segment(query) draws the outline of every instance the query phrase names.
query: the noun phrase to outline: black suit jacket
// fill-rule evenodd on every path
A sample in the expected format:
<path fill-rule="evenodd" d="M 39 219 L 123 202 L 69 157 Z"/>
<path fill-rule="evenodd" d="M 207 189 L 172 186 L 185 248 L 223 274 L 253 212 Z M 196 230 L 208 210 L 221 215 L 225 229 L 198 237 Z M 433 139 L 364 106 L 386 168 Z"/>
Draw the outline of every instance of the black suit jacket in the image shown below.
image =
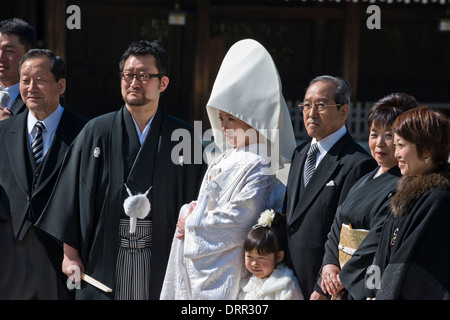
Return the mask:
<path fill-rule="evenodd" d="M 26 257 L 22 255 L 13 234 L 10 216 L 3 211 L 0 205 L 0 262 L 0 300 L 13 300 L 34 299 L 37 292 L 37 279 L 32 266 Z M 3 192 L 0 186 L 0 196 Z"/>
<path fill-rule="evenodd" d="M 3 190 L 0 196 L 0 205 L 11 217 L 14 234 L 18 240 L 22 240 L 30 226 L 39 218 L 52 192 L 63 159 L 71 143 L 88 120 L 65 109 L 55 133 L 50 147 L 38 171 L 31 159 L 32 155 L 30 149 L 27 128 L 27 122 L 28 108 L 27 111 L 0 122 L 0 185 Z M 61 270 L 62 252 L 61 247 L 54 240 L 41 231 L 39 234 L 53 263 L 57 266 L 56 270 Z"/>
<path fill-rule="evenodd" d="M 313 291 L 324 253 L 324 246 L 338 206 L 345 198 L 349 190 L 357 180 L 375 168 L 377 164 L 373 158 L 356 142 L 352 138 L 347 132 L 328 152 L 320 163 L 307 186 L 303 189 L 303 168 L 311 142 L 305 143 L 297 147 L 294 152 L 288 177 L 284 212 L 286 213 L 288 246 L 288 256 L 290 263 L 298 279 L 305 298 L 308 299 Z"/>

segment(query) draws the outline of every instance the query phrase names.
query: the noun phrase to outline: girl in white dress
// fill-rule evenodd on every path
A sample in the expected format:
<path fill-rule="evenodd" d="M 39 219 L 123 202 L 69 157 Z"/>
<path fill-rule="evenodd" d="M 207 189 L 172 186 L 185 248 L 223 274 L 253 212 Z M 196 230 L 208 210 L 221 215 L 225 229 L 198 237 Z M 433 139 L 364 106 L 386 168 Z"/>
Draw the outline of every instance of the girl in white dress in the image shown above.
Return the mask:
<path fill-rule="evenodd" d="M 257 223 L 249 232 L 243 246 L 245 253 L 245 265 L 247 269 L 252 275 L 249 279 L 242 280 L 241 289 L 238 299 L 245 300 L 304 300 L 299 284 L 292 270 L 287 267 L 283 262 L 285 252 L 284 249 L 284 222 L 281 214 L 273 210 L 266 210 L 261 215 Z"/>
<path fill-rule="evenodd" d="M 256 41 L 248 39 L 240 41 L 232 46 L 225 57 L 215 81 L 207 107 L 207 111 L 213 132 L 215 145 L 223 151 L 209 165 L 202 183 L 197 200 L 183 206 L 180 211 L 178 227 L 173 239 L 171 251 L 161 294 L 161 299 L 205 300 L 210 299 L 236 299 L 239 292 L 239 285 L 242 278 L 248 275 L 242 259 L 243 253 L 242 245 L 249 229 L 256 223 L 259 213 L 268 208 L 280 208 L 284 197 L 285 186 L 276 178 L 276 170 L 282 168 L 285 163 L 289 162 L 296 144 L 288 108 L 282 95 L 281 83 L 275 66 L 268 52 Z"/>

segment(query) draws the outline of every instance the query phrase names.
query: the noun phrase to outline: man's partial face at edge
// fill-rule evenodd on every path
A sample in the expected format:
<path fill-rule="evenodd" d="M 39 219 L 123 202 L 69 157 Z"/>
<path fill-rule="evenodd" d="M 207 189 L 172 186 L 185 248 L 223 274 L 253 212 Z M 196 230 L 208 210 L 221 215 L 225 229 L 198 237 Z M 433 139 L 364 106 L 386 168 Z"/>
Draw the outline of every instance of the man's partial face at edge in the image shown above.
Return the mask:
<path fill-rule="evenodd" d="M 4 87 L 8 87 L 15 84 L 19 82 L 19 72 L 18 67 L 20 61 L 26 52 L 25 46 L 21 44 L 19 40 L 19 36 L 11 34 L 0 33 L 0 84 Z"/>

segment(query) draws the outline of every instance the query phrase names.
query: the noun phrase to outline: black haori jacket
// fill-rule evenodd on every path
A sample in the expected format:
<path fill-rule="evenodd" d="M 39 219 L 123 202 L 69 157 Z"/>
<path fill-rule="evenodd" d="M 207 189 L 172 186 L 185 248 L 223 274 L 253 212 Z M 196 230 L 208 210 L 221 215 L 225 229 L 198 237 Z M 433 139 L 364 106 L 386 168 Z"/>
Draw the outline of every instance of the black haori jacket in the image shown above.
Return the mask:
<path fill-rule="evenodd" d="M 138 146 L 139 142 L 131 117 L 125 106 L 120 110 L 97 117 L 89 122 L 69 149 L 54 191 L 46 209 L 46 216 L 38 222 L 37 226 L 61 241 L 79 250 L 87 274 L 113 289 L 113 293 L 106 293 L 82 282 L 81 290 L 76 290 L 76 299 L 113 299 L 115 291 L 115 270 L 119 239 L 118 232 L 120 217 L 124 217 L 123 202 L 128 195 L 124 186 L 124 181 L 134 194 L 143 193 L 152 187 L 148 196 L 152 206 L 149 215 L 153 222 L 150 292 L 151 299 L 158 299 L 162 284 L 180 207 L 196 198 L 205 167 L 203 162 L 197 164 L 192 161 L 193 150 L 182 150 L 184 155 L 172 162 L 172 152 L 181 143 L 172 138 L 172 133 L 177 130 L 184 130 L 187 134 L 188 146 L 194 150 L 195 137 L 192 126 L 158 109 L 142 147 Z"/>
<path fill-rule="evenodd" d="M 401 299 L 450 299 L 450 239 L 448 235 L 450 230 L 450 164 L 438 169 L 432 170 L 418 177 L 404 177 L 399 180 L 397 191 L 390 203 L 391 215 L 384 225 L 375 258 L 375 264 L 381 275 L 381 280 L 378 284 L 372 281 L 377 286 L 376 299 L 382 300 Z M 376 280 L 375 276 L 372 280 Z"/>

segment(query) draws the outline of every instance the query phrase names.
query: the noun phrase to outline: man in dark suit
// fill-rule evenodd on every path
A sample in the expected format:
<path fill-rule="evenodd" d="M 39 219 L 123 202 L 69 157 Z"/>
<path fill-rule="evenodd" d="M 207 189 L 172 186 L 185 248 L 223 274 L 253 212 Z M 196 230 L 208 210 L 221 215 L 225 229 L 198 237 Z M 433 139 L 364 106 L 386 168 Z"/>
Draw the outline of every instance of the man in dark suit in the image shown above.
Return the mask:
<path fill-rule="evenodd" d="M 19 64 L 20 72 L 20 93 L 28 109 L 18 115 L 0 122 L 0 186 L 3 190 L 0 196 L 0 206 L 11 216 L 13 229 L 21 250 L 30 260 L 39 281 L 37 299 L 52 299 L 71 298 L 64 282 L 65 278 L 61 271 L 62 245 L 46 234 L 34 227 L 50 197 L 64 157 L 69 146 L 86 123 L 86 119 L 63 108 L 59 103 L 60 95 L 64 93 L 66 85 L 65 76 L 65 67 L 62 59 L 49 50 L 41 49 L 34 49 L 27 52 Z"/>
<path fill-rule="evenodd" d="M 21 59 L 27 51 L 35 47 L 35 32 L 31 25 L 21 19 L 15 18 L 6 20 L 0 22 L 0 121 L 27 110 L 19 92 L 19 74 L 18 66 Z"/>
<path fill-rule="evenodd" d="M 0 201 L 0 261 L 3 261 L 0 264 L 0 300 L 17 300 L 34 299 L 37 291 L 37 279 L 32 267 L 28 260 L 24 255 L 20 253 L 17 242 L 13 234 L 13 230 L 10 216 L 4 212 Z M 3 192 L 0 186 L 0 197 Z"/>
<path fill-rule="evenodd" d="M 306 298 L 314 298 L 319 293 L 313 291 L 324 253 L 324 247 L 337 207 L 345 198 L 352 185 L 361 177 L 376 167 L 376 163 L 370 155 L 356 142 L 352 138 L 346 129 L 345 124 L 349 111 L 351 89 L 344 79 L 328 76 L 320 76 L 311 81 L 305 95 L 304 102 L 299 105 L 300 109 L 303 113 L 304 122 L 308 135 L 313 139 L 297 147 L 294 152 L 288 177 L 284 211 L 287 219 L 287 234 L 290 263 L 299 281 L 303 293 Z"/>

